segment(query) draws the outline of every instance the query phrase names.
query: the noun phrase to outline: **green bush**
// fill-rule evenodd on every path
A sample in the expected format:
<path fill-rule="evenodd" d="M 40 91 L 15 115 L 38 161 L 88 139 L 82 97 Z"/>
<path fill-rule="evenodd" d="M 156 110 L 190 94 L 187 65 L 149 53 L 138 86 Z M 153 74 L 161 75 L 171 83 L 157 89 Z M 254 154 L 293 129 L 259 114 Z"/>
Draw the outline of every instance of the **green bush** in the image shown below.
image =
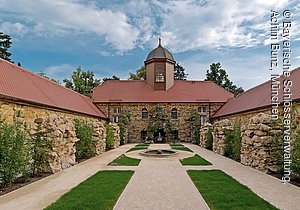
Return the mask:
<path fill-rule="evenodd" d="M 30 171 L 30 166 L 31 154 L 30 145 L 31 141 L 28 130 L 26 124 L 19 122 L 15 122 L 12 124 L 7 124 L 1 121 L 0 122 L 0 186 L 4 186 L 13 183 L 17 179 L 21 178 L 25 180 L 29 177 Z"/>
<path fill-rule="evenodd" d="M 48 157 L 49 159 L 49 153 L 51 150 L 52 146 L 52 142 L 47 140 L 44 136 L 45 136 L 45 132 L 42 129 L 42 124 L 38 124 L 34 134 L 32 136 L 32 157 L 33 161 L 31 165 L 32 169 L 32 172 L 33 176 L 38 175 L 40 175 L 41 172 L 45 172 L 46 170 L 49 166 Z"/>
<path fill-rule="evenodd" d="M 205 147 L 206 149 L 213 150 L 213 139 L 212 128 L 209 128 L 208 133 L 207 131 L 206 142 Z"/>
<path fill-rule="evenodd" d="M 106 149 L 109 150 L 114 148 L 114 135 L 113 128 L 110 127 L 112 126 L 106 125 Z"/>
<path fill-rule="evenodd" d="M 93 135 L 93 131 L 91 125 L 86 122 L 78 120 L 75 120 L 75 129 L 76 135 L 79 140 L 75 143 L 76 151 L 76 158 L 82 159 L 85 158 L 89 158 L 95 156 L 96 152 L 96 143 L 94 140 Z"/>
<path fill-rule="evenodd" d="M 233 130 L 226 130 L 225 133 L 225 145 L 226 143 L 225 149 L 225 153 L 224 155 L 234 160 L 239 162 L 240 160 L 241 142 L 241 132 L 240 125 L 238 124 L 236 125 L 235 125 Z"/>
<path fill-rule="evenodd" d="M 298 129 L 295 142 L 293 143 L 292 156 L 292 161 L 291 168 L 293 173 L 299 175 L 300 177 L 300 132 Z"/>
<path fill-rule="evenodd" d="M 119 133 L 120 137 L 120 145 L 124 145 L 125 143 L 125 125 L 122 123 L 118 123 L 118 125 L 120 129 L 120 135 Z"/>

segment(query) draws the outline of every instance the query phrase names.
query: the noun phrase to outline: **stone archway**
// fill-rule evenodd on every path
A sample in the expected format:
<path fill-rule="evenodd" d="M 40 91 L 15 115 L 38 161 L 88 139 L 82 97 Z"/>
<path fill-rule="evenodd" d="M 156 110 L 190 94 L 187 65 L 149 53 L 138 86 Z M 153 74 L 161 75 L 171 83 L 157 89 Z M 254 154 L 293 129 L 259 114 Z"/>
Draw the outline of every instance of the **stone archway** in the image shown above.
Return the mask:
<path fill-rule="evenodd" d="M 154 132 L 153 136 L 154 134 L 154 142 L 157 143 L 166 143 L 166 131 L 165 133 L 164 129 L 158 129 Z"/>

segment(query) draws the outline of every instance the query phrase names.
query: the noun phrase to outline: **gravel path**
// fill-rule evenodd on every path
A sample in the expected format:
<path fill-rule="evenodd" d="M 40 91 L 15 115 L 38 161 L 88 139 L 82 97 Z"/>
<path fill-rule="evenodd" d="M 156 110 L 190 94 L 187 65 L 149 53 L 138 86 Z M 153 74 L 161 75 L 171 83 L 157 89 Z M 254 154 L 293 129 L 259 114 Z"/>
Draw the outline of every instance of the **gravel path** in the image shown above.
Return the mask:
<path fill-rule="evenodd" d="M 170 209 L 175 210 L 194 210 L 208 209 L 200 194 L 177 158 L 143 158 L 138 168 L 136 169 L 134 174 L 114 208 L 116 210 L 135 210 L 133 209 L 142 210 L 166 210 Z M 169 145 L 157 145 L 153 144 L 148 148 L 151 149 L 157 148 L 162 149 L 170 149 Z"/>

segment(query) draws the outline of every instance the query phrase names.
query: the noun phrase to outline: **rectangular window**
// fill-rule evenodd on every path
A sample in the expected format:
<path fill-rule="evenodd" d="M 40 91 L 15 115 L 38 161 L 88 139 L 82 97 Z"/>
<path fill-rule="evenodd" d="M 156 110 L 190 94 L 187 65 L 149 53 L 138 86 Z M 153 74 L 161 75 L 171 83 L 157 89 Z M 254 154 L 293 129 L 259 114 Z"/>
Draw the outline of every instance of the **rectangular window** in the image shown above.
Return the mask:
<path fill-rule="evenodd" d="M 201 113 L 206 113 L 206 107 L 198 107 L 198 112 Z"/>
<path fill-rule="evenodd" d="M 141 131 L 141 140 L 144 141 L 146 140 L 147 136 L 147 131 Z"/>
<path fill-rule="evenodd" d="M 113 113 L 116 114 L 121 113 L 121 107 L 116 107 L 112 108 Z"/>
<path fill-rule="evenodd" d="M 117 116 L 112 116 L 112 122 L 114 123 L 118 123 L 119 121 L 119 117 Z"/>
<path fill-rule="evenodd" d="M 201 116 L 200 117 L 201 125 L 202 125 L 207 121 L 207 117 L 203 115 Z"/>

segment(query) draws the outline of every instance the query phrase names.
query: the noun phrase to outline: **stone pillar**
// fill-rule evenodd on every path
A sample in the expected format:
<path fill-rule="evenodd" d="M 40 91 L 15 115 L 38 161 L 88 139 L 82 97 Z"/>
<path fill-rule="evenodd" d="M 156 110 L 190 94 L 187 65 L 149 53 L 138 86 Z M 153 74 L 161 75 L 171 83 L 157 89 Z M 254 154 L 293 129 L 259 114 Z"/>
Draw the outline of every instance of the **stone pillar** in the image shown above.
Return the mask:
<path fill-rule="evenodd" d="M 225 141 L 225 135 L 224 135 L 226 130 L 233 130 L 233 125 L 231 121 L 227 119 L 223 119 L 225 120 L 216 121 L 213 125 L 214 129 L 213 130 L 213 151 L 221 155 L 224 155 L 225 151 L 226 142 Z"/>
<path fill-rule="evenodd" d="M 273 125 L 272 127 L 272 120 L 271 115 L 261 113 L 249 119 L 248 124 L 243 125 L 241 128 L 242 141 L 241 154 L 241 163 L 245 165 L 250 166 L 261 171 L 265 172 L 272 171 L 274 172 L 278 170 L 278 157 L 280 154 L 280 147 L 282 147 L 282 126 L 278 125 L 277 126 Z"/>
<path fill-rule="evenodd" d="M 114 148 L 118 148 L 120 145 L 120 130 L 119 126 L 115 123 L 110 123 L 111 128 L 113 129 L 114 137 Z"/>
<path fill-rule="evenodd" d="M 54 173 L 67 168 L 76 164 L 75 157 L 75 153 L 76 151 L 75 146 L 75 142 L 79 140 L 76 137 L 74 122 L 66 117 L 60 117 L 55 114 L 51 114 L 50 116 L 45 118 L 46 119 L 39 118 L 34 121 L 37 123 L 42 123 L 42 129 L 44 133 L 44 138 L 52 142 L 52 150 L 49 155 L 49 163 L 50 171 Z"/>
<path fill-rule="evenodd" d="M 204 123 L 200 130 L 200 143 L 199 145 L 204 148 L 206 147 L 207 137 L 207 136 L 209 129 L 212 129 L 213 127 L 211 123 L 205 122 L 207 123 Z"/>
<path fill-rule="evenodd" d="M 101 153 L 105 152 L 106 146 L 106 129 L 102 122 L 98 121 L 92 123 L 93 133 L 93 137 L 96 143 L 96 155 L 103 154 Z"/>

